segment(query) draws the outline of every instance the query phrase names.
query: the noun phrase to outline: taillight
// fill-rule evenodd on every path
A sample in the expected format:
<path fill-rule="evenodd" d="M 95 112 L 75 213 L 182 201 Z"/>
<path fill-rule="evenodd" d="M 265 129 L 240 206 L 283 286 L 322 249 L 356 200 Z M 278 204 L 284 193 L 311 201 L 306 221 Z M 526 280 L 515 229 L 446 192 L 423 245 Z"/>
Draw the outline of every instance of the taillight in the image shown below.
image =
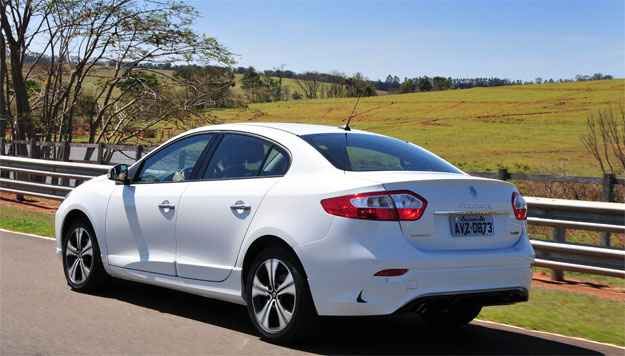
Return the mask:
<path fill-rule="evenodd" d="M 516 192 L 513 192 L 512 197 L 512 206 L 514 214 L 517 220 L 526 220 L 527 216 L 527 205 L 525 200 L 520 193 Z"/>
<path fill-rule="evenodd" d="M 421 218 L 427 206 L 427 201 L 422 197 L 410 191 L 400 190 L 402 191 L 389 191 L 362 193 L 325 199 L 321 201 L 321 205 L 327 213 L 341 217 L 374 220 L 390 220 L 394 221 L 403 220 L 417 220 Z"/>

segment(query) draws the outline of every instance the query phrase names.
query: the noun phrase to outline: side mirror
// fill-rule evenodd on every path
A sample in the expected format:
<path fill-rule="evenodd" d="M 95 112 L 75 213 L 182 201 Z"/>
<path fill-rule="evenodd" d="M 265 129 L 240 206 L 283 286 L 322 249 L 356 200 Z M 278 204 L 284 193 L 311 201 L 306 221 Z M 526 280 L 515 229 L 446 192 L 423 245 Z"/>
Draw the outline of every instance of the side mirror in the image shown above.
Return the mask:
<path fill-rule="evenodd" d="M 129 184 L 128 171 L 128 165 L 126 164 L 118 164 L 114 166 L 109 170 L 109 179 L 114 181 L 118 183 L 126 185 Z"/>

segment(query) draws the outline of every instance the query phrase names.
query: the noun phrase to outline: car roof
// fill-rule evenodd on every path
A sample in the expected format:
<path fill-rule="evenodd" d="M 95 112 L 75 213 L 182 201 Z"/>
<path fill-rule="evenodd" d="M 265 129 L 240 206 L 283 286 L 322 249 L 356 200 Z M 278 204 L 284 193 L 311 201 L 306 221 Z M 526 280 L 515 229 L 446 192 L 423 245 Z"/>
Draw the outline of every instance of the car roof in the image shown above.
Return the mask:
<path fill-rule="evenodd" d="M 221 127 L 250 126 L 268 128 L 290 133 L 299 136 L 312 134 L 333 133 L 343 133 L 347 132 L 343 128 L 336 126 L 310 124 L 292 123 L 258 122 L 252 123 L 236 123 L 232 124 L 208 126 L 203 129 L 218 129 Z M 352 132 L 364 133 L 368 133 L 368 132 L 357 130 L 352 130 Z"/>

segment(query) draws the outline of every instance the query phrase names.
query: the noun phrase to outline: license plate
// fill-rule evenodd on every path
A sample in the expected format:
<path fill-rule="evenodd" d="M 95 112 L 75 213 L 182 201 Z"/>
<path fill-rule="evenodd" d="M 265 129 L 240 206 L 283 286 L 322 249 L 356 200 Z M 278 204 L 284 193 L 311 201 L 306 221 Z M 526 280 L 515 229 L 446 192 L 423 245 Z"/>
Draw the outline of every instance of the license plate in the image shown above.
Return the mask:
<path fill-rule="evenodd" d="M 494 221 L 493 216 L 487 215 L 458 215 L 450 217 L 450 224 L 451 234 L 456 237 L 479 236 L 490 236 L 494 234 Z"/>

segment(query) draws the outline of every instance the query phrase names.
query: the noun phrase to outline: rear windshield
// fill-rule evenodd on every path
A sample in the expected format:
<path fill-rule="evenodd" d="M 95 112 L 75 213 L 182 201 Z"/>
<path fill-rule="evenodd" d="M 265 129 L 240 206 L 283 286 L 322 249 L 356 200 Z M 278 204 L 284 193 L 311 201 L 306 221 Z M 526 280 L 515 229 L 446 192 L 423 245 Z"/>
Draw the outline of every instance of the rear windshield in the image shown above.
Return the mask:
<path fill-rule="evenodd" d="M 389 137 L 368 134 L 352 133 L 329 133 L 323 134 L 302 135 L 302 138 L 314 147 L 330 162 L 337 168 L 346 171 L 426 171 L 456 173 L 462 173 L 456 167 L 427 151 L 413 144 Z"/>

